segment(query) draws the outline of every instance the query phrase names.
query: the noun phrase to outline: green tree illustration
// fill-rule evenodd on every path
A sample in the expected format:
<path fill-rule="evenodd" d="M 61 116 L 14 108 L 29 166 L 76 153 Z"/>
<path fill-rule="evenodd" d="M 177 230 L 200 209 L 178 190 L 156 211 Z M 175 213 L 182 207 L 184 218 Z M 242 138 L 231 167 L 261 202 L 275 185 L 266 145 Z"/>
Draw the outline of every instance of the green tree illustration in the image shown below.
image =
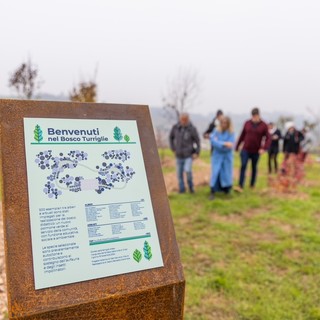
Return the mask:
<path fill-rule="evenodd" d="M 134 260 L 138 262 L 139 263 L 141 261 L 142 257 L 142 253 L 137 249 L 136 249 L 133 254 L 133 256 Z"/>
<path fill-rule="evenodd" d="M 126 134 L 124 137 L 124 140 L 128 143 L 130 141 L 130 137 Z"/>
<path fill-rule="evenodd" d="M 146 240 L 144 243 L 144 256 L 147 260 L 151 260 L 152 256 L 152 251 L 150 246 L 148 242 Z"/>
<path fill-rule="evenodd" d="M 34 131 L 34 136 L 35 142 L 36 140 L 39 144 L 43 139 L 43 135 L 41 134 L 43 134 L 40 126 L 38 125 L 36 125 Z"/>
<path fill-rule="evenodd" d="M 114 139 L 120 142 L 123 138 L 121 130 L 119 127 L 115 127 L 114 129 L 114 133 L 113 135 Z"/>

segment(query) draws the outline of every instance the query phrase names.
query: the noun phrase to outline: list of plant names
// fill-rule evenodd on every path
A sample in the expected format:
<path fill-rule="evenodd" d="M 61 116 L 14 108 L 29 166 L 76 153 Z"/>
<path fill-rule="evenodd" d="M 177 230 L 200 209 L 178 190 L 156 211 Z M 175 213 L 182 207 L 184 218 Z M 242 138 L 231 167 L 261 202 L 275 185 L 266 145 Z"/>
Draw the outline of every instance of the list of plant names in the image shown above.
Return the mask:
<path fill-rule="evenodd" d="M 163 262 L 150 194 L 136 121 L 130 120 L 92 120 L 36 118 L 24 118 L 24 125 L 32 246 L 35 284 L 35 288 L 39 289 L 155 268 L 163 266 Z"/>

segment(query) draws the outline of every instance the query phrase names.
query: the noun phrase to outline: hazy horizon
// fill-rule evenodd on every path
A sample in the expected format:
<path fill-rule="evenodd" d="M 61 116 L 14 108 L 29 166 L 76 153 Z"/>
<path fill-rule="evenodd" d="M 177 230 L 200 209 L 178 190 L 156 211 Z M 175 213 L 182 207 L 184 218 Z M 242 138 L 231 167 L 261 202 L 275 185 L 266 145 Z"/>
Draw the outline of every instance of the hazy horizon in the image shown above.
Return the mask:
<path fill-rule="evenodd" d="M 197 2 L 193 0 L 133 1 L 126 0 L 110 1 L 58 0 L 54 2 L 12 0 L 0 3 L 0 39 L 2 46 L 0 65 L 0 96 L 15 95 L 7 86 L 9 76 L 21 62 L 31 57 L 32 61 L 38 66 L 41 79 L 45 80 L 40 92 L 57 95 L 62 94 L 67 95 L 71 88 L 81 80 L 91 79 L 97 67 L 98 102 L 145 104 L 152 106 L 161 106 L 161 95 L 165 89 L 167 80 L 174 76 L 180 68 L 189 68 L 197 72 L 201 81 L 201 90 L 198 102 L 190 111 L 202 114 L 214 113 L 218 108 L 233 113 L 249 113 L 253 106 L 259 106 L 263 112 L 279 111 L 288 114 L 307 114 L 307 106 L 318 112 L 320 108 L 320 66 L 319 62 L 320 48 L 318 37 L 320 26 L 320 2 L 316 0 L 267 0 L 216 0 Z"/>
<path fill-rule="evenodd" d="M 276 110 L 271 110 L 259 108 L 262 116 L 267 115 L 272 115 L 272 121 L 281 116 L 285 116 L 304 119 L 308 119 L 313 118 L 312 114 L 306 109 L 296 111 Z M 45 92 L 41 92 L 38 97 L 34 98 L 33 100 L 47 101 L 68 102 L 70 101 L 67 95 L 58 95 L 50 93 Z M 214 117 L 218 109 L 206 110 L 199 110 L 195 107 L 185 111 L 191 116 L 195 116 L 208 117 L 209 115 L 208 121 L 213 120 L 209 117 Z M 249 120 L 251 109 L 254 107 L 249 107 L 245 110 L 234 110 L 226 108 L 227 109 L 219 108 L 227 115 L 238 116 L 236 115 L 247 117 Z M 165 114 L 169 112 L 163 106 L 159 105 L 139 104 L 140 105 L 146 105 L 157 112 L 163 113 L 164 118 L 168 117 Z M 14 94 L 2 95 L 0 93 L 0 99 L 16 99 L 18 100 L 22 98 Z M 119 102 L 107 101 L 98 101 L 98 103 L 102 103 L 119 104 Z M 175 118 L 175 114 L 172 112 L 172 118 Z M 133 104 L 132 102 L 127 104 Z"/>

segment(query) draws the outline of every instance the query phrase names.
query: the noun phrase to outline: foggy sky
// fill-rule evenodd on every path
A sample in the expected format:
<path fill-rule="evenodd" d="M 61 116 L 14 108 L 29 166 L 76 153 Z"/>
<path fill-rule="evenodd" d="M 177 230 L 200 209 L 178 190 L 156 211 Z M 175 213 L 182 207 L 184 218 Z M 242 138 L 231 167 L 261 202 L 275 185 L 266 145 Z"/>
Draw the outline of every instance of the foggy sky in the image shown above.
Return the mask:
<path fill-rule="evenodd" d="M 169 78 L 175 75 L 180 67 L 195 69 L 201 79 L 201 93 L 198 103 L 193 107 L 194 112 L 208 113 L 220 108 L 230 112 L 246 112 L 256 105 L 263 110 L 280 110 L 298 113 L 304 112 L 307 106 L 320 111 L 320 18 L 320 0 L 314 0 L 127 0 L 90 0 L 45 1 L 35 0 L 0 0 L 0 96 L 15 93 L 7 87 L 9 75 L 22 61 L 30 57 L 40 69 L 40 76 L 45 82 L 40 91 L 56 94 L 68 94 L 73 85 L 82 80 L 89 80 L 98 68 L 99 101 L 107 102 L 148 104 L 154 106 L 161 106 L 161 95 Z"/>

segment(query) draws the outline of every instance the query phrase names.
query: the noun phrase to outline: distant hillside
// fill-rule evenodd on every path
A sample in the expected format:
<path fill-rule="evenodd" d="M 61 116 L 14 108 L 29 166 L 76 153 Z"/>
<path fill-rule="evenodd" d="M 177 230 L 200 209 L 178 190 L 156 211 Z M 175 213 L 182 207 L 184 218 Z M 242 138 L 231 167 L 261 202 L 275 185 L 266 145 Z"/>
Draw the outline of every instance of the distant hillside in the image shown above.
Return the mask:
<path fill-rule="evenodd" d="M 161 108 L 157 107 L 150 107 L 151 115 L 157 141 L 159 147 L 168 147 L 169 140 L 168 139 L 169 133 L 172 127 L 176 122 L 175 117 L 171 116 Z M 202 141 L 202 146 L 205 150 L 209 148 L 209 141 L 202 139 L 202 135 L 214 117 L 214 113 L 205 115 L 197 113 L 190 112 L 190 117 L 192 122 L 197 128 Z M 291 114 L 284 112 L 262 112 L 262 117 L 264 121 L 277 123 L 280 117 L 292 117 L 298 129 L 302 129 L 304 120 L 311 120 L 307 115 L 299 114 Z M 234 127 L 236 137 L 238 137 L 242 129 L 244 122 L 250 118 L 250 109 L 247 114 L 241 113 L 242 114 L 234 113 L 226 114 L 231 117 Z M 317 133 L 318 130 L 312 134 L 313 148 L 318 148 L 320 139 Z"/>
<path fill-rule="evenodd" d="M 167 143 L 168 137 L 169 132 L 171 128 L 177 121 L 173 115 L 163 110 L 163 108 L 152 106 L 150 108 L 154 129 L 156 133 L 162 136 L 163 143 Z M 262 109 L 262 118 L 267 122 L 277 122 L 281 116 L 293 116 L 295 122 L 298 128 L 302 128 L 303 121 L 308 118 L 307 116 L 302 114 L 296 115 L 290 114 L 286 112 L 264 112 Z M 215 113 L 213 112 L 206 115 L 194 112 L 191 109 L 190 113 L 190 117 L 192 122 L 197 128 L 200 135 L 206 130 L 209 124 L 214 117 Z M 232 119 L 236 135 L 240 135 L 239 134 L 245 121 L 250 118 L 250 109 L 248 109 L 248 113 L 233 113 L 227 114 Z M 67 96 L 62 93 L 60 94 L 40 93 L 36 99 L 52 101 L 67 101 L 69 100 L 68 96 Z M 17 98 L 17 96 L 9 95 L 11 96 L 0 96 L 0 98 Z"/>
<path fill-rule="evenodd" d="M 68 96 L 67 96 L 62 93 L 58 95 L 56 95 L 48 93 L 41 93 L 39 99 L 43 100 L 56 101 L 70 101 Z"/>
<path fill-rule="evenodd" d="M 169 131 L 172 126 L 176 121 L 175 117 L 169 116 L 162 108 L 156 107 L 150 107 L 153 124 L 155 129 L 156 130 L 160 130 Z M 301 114 L 299 115 L 291 115 L 287 113 L 283 112 L 275 112 L 271 113 L 267 112 L 262 112 L 262 117 L 264 121 L 269 122 L 277 122 L 281 116 L 292 116 L 298 128 L 302 128 L 303 122 L 307 117 Z M 198 131 L 202 134 L 207 128 L 210 123 L 214 117 L 214 113 L 209 114 L 205 115 L 197 113 L 191 111 L 190 116 L 192 123 L 197 127 Z M 242 114 L 233 113 L 227 114 L 232 120 L 236 134 L 239 134 L 243 126 L 244 122 L 250 118 L 250 109 L 247 114 L 241 113 Z"/>
<path fill-rule="evenodd" d="M 40 100 L 57 101 L 69 101 L 69 100 L 68 96 L 64 95 L 63 93 L 59 94 L 42 93 L 38 93 L 35 98 L 32 99 L 36 100 Z M 1 95 L 0 98 L 5 99 L 20 99 L 22 98 L 16 95 L 6 95 L 8 96 Z"/>

